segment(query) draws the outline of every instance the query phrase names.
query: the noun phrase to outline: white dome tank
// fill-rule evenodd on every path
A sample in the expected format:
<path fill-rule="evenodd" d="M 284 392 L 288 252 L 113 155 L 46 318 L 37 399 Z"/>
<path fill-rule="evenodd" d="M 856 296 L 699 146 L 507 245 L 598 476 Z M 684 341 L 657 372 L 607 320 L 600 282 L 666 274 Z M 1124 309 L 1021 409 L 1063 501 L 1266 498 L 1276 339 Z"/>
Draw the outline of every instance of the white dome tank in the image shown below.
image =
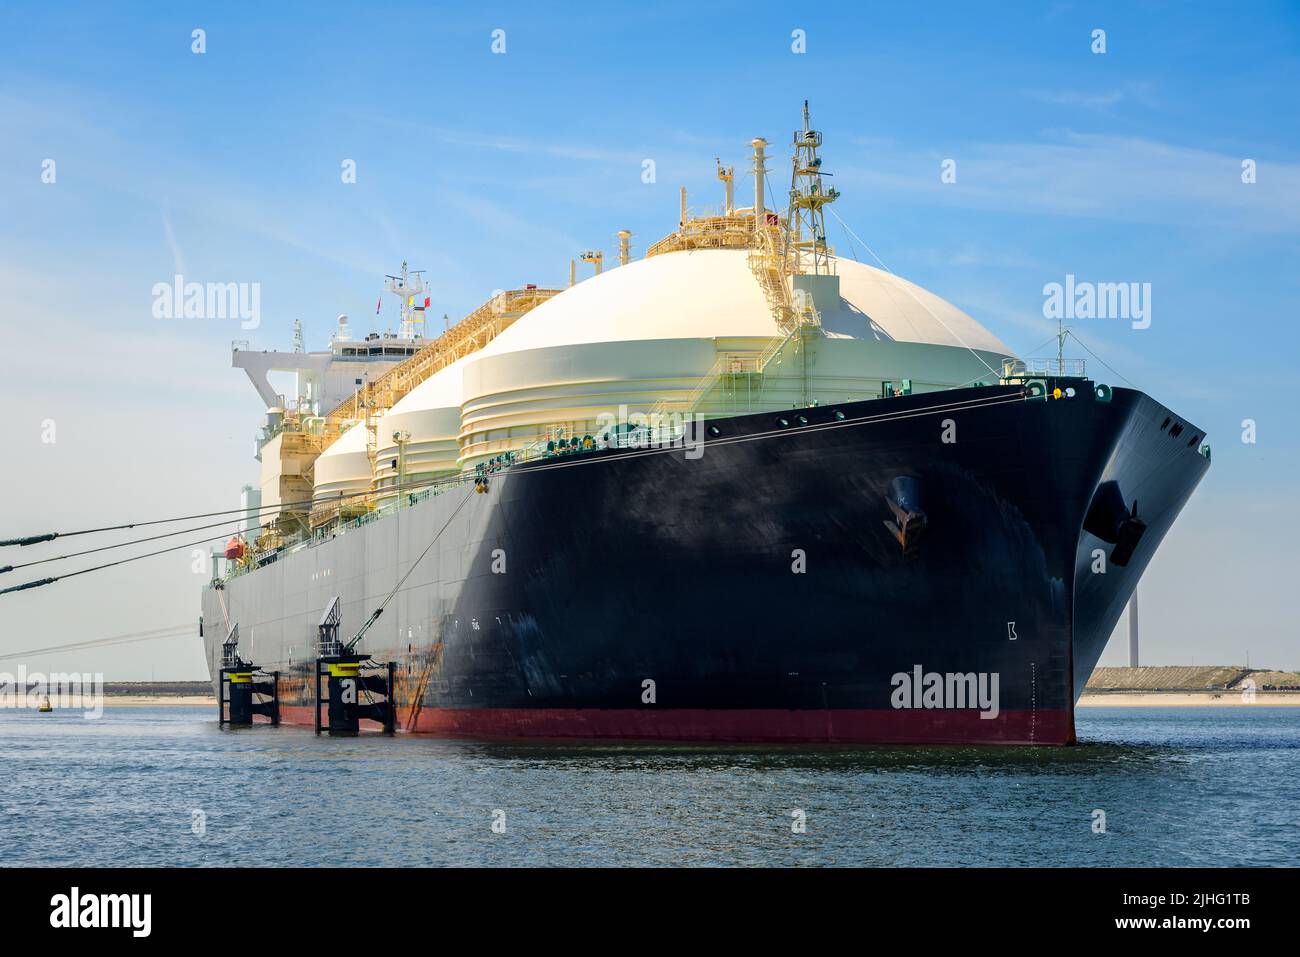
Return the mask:
<path fill-rule="evenodd" d="M 364 423 L 358 423 L 347 430 L 316 458 L 314 468 L 313 504 L 320 505 L 344 495 L 360 492 L 367 492 L 371 489 L 372 471 L 367 445 L 367 430 Z"/>
<path fill-rule="evenodd" d="M 462 466 L 533 443 L 555 424 L 574 434 L 594 433 L 622 408 L 643 413 L 663 399 L 680 409 L 693 404 L 702 379 L 724 367 L 736 370 L 735 355 L 753 360 L 780 340 L 779 328 L 743 248 L 668 252 L 607 271 L 565 291 L 537 307 L 468 359 L 463 376 Z M 696 410 L 712 416 L 791 407 L 804 401 L 843 402 L 880 396 L 882 382 L 909 379 L 918 393 L 995 377 L 1010 350 L 969 316 L 934 294 L 889 273 L 853 261 L 833 260 L 837 276 L 796 278 L 795 284 L 813 295 L 825 335 L 810 340 L 806 356 L 794 341 L 778 350 L 761 375 L 727 376 Z"/>
<path fill-rule="evenodd" d="M 377 444 L 373 472 L 375 488 L 381 491 L 396 486 L 399 450 L 396 434 L 406 433 L 402 482 L 407 485 L 458 471 L 459 439 L 461 424 L 462 374 L 468 356 L 457 360 L 440 370 L 401 399 L 382 418 L 377 425 Z"/>

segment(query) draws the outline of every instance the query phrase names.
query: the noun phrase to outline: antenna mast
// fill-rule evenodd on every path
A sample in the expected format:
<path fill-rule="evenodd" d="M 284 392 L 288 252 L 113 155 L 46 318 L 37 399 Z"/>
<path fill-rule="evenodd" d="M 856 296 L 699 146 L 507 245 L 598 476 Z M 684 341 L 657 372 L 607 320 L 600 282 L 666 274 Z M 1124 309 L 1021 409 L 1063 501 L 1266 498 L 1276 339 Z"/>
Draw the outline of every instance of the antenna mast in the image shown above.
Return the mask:
<path fill-rule="evenodd" d="M 1057 375 L 1065 375 L 1064 358 L 1063 354 L 1065 341 L 1070 333 L 1068 328 L 1064 326 L 1062 316 L 1058 315 L 1058 326 L 1057 339 L 1058 343 L 1057 358 Z"/>
<path fill-rule="evenodd" d="M 400 276 L 387 275 L 387 290 L 400 298 L 401 308 L 401 319 L 398 332 L 399 337 L 409 339 L 416 338 L 414 297 L 422 295 L 426 292 L 426 285 L 422 277 L 424 270 L 408 271 L 408 263 L 404 260 L 401 265 Z"/>
<path fill-rule="evenodd" d="M 810 128 L 809 107 L 806 99 L 803 109 L 803 129 L 794 132 L 790 200 L 786 221 L 787 247 L 793 260 L 793 273 L 810 271 L 814 274 L 830 274 L 832 249 L 827 246 L 823 207 L 839 197 L 838 191 L 824 186 L 821 177 L 830 175 L 821 171 L 822 160 L 816 153 L 822 142 L 822 133 Z M 809 252 L 811 269 L 807 269 Z"/>

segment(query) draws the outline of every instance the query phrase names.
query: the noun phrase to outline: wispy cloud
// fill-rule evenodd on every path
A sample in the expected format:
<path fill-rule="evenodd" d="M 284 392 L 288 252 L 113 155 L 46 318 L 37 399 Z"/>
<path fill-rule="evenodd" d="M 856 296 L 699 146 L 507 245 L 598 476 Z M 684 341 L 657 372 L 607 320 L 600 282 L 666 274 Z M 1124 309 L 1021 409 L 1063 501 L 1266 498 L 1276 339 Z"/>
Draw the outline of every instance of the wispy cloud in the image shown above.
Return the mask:
<path fill-rule="evenodd" d="M 878 193 L 908 192 L 910 203 L 918 199 L 939 204 L 1002 211 L 1232 230 L 1257 233 L 1300 234 L 1300 164 L 1265 155 L 1235 155 L 1140 138 L 1064 131 L 1040 142 L 970 142 L 943 154 L 933 150 L 901 148 L 877 155 L 872 167 L 838 165 L 840 183 Z M 950 158 L 957 162 L 957 182 L 944 185 L 939 178 L 941 161 Z M 1257 183 L 1242 183 L 1242 162 L 1248 158 L 1257 162 Z"/>
<path fill-rule="evenodd" d="M 906 258 L 913 263 L 922 263 L 930 267 L 992 267 L 1010 269 L 1042 269 L 1044 265 L 1040 261 L 1016 248 L 992 248 L 967 242 L 952 247 L 926 248 L 906 252 Z"/>
<path fill-rule="evenodd" d="M 488 131 L 477 131 L 442 127 L 413 120 L 390 117 L 380 114 L 354 114 L 348 114 L 351 119 L 365 121 L 411 132 L 423 133 L 447 145 L 467 147 L 471 149 L 548 156 L 585 162 L 624 163 L 640 163 L 645 151 L 604 149 L 585 145 L 580 140 L 544 140 L 514 136 Z"/>
<path fill-rule="evenodd" d="M 173 257 L 175 272 L 181 275 L 186 273 L 183 253 L 175 236 L 170 214 L 165 205 L 161 211 L 165 236 Z"/>
<path fill-rule="evenodd" d="M 1120 87 L 1102 91 L 1064 90 L 1039 89 L 1026 91 L 1026 95 L 1033 99 L 1052 105 L 1099 111 L 1107 111 L 1123 103 L 1131 103 L 1148 108 L 1153 108 L 1159 105 L 1150 84 L 1142 83 L 1130 83 Z"/>
<path fill-rule="evenodd" d="M 34 151 L 34 144 L 57 144 L 59 154 L 95 158 L 80 165 L 81 178 L 97 187 L 163 210 L 164 232 L 174 260 L 181 257 L 171 221 L 174 215 L 185 214 L 223 225 L 241 233 L 271 240 L 335 265 L 374 274 L 385 268 L 372 250 L 357 242 L 354 249 L 319 242 L 320 229 L 310 214 L 272 190 L 168 152 L 156 142 L 139 144 L 97 123 L 75 103 L 66 110 L 59 104 L 37 104 L 0 92 L 0 138 L 5 138 L 10 155 L 0 156 L 0 167 Z"/>

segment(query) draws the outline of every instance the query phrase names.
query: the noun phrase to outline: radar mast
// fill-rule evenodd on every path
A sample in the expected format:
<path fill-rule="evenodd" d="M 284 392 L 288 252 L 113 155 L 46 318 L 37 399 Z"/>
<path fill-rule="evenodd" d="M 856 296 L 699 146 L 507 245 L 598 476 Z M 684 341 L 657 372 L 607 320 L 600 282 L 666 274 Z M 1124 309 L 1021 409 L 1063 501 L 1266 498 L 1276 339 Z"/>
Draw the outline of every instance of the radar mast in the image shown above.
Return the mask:
<path fill-rule="evenodd" d="M 408 271 L 408 263 L 404 260 L 401 265 L 400 276 L 387 275 L 387 291 L 399 297 L 401 305 L 401 318 L 398 333 L 399 338 L 408 339 L 417 338 L 416 322 L 423 322 L 422 318 L 417 319 L 414 298 L 426 293 L 426 285 L 422 277 L 424 270 Z"/>
<path fill-rule="evenodd" d="M 824 186 L 822 177 L 832 175 L 821 170 L 822 161 L 817 152 L 822 144 L 822 133 L 810 128 L 809 107 L 805 99 L 803 110 L 803 128 L 794 132 L 790 198 L 786 221 L 786 244 L 793 273 L 831 274 L 832 270 L 830 259 L 834 250 L 827 246 L 823 207 L 839 197 L 838 191 Z"/>

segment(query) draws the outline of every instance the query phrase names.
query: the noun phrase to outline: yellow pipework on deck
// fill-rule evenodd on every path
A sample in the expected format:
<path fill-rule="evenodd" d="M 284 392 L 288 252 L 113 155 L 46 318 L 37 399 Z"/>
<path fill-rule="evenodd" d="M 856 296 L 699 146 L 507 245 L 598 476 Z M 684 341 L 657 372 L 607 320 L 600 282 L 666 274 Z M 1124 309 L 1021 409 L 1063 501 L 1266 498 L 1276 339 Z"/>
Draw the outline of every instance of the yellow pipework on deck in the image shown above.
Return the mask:
<path fill-rule="evenodd" d="M 335 431 L 345 422 L 369 419 L 387 410 L 415 387 L 440 370 L 460 358 L 480 349 L 529 311 L 561 291 L 557 289 L 526 288 L 504 291 L 494 296 L 414 355 L 363 386 L 324 417 L 329 431 Z"/>

